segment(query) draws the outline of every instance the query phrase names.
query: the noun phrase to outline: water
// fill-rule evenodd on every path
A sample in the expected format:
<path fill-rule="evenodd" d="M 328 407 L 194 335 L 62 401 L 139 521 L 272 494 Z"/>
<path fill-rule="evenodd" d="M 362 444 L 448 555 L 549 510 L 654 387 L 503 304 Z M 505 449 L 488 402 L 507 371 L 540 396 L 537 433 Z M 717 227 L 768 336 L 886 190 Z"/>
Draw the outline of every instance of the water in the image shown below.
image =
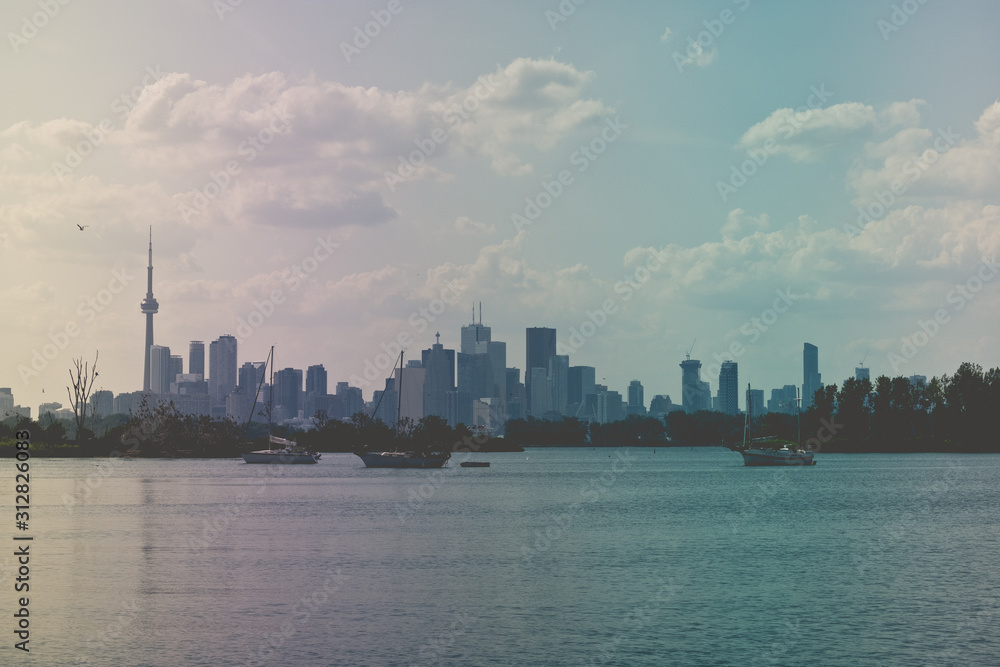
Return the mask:
<path fill-rule="evenodd" d="M 992 629 L 1000 616 L 1000 528 L 1000 457 L 988 455 L 824 455 L 807 469 L 744 468 L 738 455 L 721 449 L 560 449 L 474 456 L 493 463 L 488 469 L 450 467 L 437 471 L 364 469 L 354 455 L 326 454 L 316 466 L 249 466 L 237 460 L 32 460 L 30 655 L 12 649 L 12 571 L 4 569 L 0 611 L 8 621 L 0 663 L 44 665 L 926 665 L 995 665 L 1000 663 L 1000 643 Z M 92 491 L 70 500 L 89 475 Z M 4 507 L 12 507 L 11 484 L 5 484 Z"/>

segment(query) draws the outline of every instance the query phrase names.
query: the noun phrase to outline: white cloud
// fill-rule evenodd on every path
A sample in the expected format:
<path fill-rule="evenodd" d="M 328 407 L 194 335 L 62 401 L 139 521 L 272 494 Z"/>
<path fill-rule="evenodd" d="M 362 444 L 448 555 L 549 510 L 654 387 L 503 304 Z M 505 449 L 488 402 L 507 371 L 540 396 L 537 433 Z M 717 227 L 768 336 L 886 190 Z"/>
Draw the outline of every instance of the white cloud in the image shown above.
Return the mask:
<path fill-rule="evenodd" d="M 460 216 L 455 220 L 454 229 L 463 234 L 490 234 L 496 231 L 495 225 L 473 220 L 465 216 Z"/>
<path fill-rule="evenodd" d="M 743 150 L 762 147 L 767 142 L 773 142 L 772 152 L 787 154 L 795 162 L 816 160 L 831 148 L 842 144 L 846 138 L 902 125 L 910 128 L 919 122 L 919 107 L 925 103 L 921 100 L 911 100 L 907 102 L 895 102 L 879 112 L 872 106 L 854 102 L 841 103 L 825 107 L 810 108 L 803 106 L 796 109 L 784 108 L 772 112 L 767 118 L 748 129 L 738 142 L 738 147 Z"/>
<path fill-rule="evenodd" d="M 900 207 L 912 202 L 924 203 L 928 197 L 942 201 L 946 198 L 995 198 L 1000 195 L 1000 101 L 986 108 L 974 125 L 976 137 L 962 137 L 950 127 L 926 128 L 906 128 L 883 140 L 866 144 L 862 153 L 848 175 L 848 184 L 856 194 L 855 205 L 867 206 L 878 200 L 891 201 L 889 208 Z"/>

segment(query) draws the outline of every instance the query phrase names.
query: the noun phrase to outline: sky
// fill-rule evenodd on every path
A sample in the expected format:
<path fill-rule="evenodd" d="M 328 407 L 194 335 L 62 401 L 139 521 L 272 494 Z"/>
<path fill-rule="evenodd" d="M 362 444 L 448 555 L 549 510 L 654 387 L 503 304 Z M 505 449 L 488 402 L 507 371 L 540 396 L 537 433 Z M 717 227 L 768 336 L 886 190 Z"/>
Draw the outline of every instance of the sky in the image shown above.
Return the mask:
<path fill-rule="evenodd" d="M 409 0 L 265 3 L 258 0 L 179 0 L 168 2 L 9 0 L 0 11 L 0 87 L 0 250 L 6 277 L 0 288 L 3 346 L 0 379 L 21 406 L 66 399 L 67 372 L 75 359 L 99 356 L 96 389 L 141 390 L 148 236 L 153 238 L 155 341 L 187 359 L 188 342 L 237 335 L 239 363 L 263 360 L 274 344 L 277 368 L 324 364 L 331 383 L 351 380 L 370 399 L 402 345 L 411 360 L 436 340 L 453 349 L 479 303 L 494 340 L 507 341 L 507 365 L 525 369 L 525 327 L 553 327 L 571 365 L 596 366 L 598 381 L 625 394 L 631 379 L 680 403 L 680 363 L 690 351 L 716 392 L 720 361 L 737 360 L 741 381 L 762 389 L 802 383 L 802 343 L 817 344 L 823 382 L 841 384 L 863 358 L 874 376 L 951 374 L 964 361 L 1000 367 L 1000 207 L 999 5 L 988 0 L 658 2 Z"/>

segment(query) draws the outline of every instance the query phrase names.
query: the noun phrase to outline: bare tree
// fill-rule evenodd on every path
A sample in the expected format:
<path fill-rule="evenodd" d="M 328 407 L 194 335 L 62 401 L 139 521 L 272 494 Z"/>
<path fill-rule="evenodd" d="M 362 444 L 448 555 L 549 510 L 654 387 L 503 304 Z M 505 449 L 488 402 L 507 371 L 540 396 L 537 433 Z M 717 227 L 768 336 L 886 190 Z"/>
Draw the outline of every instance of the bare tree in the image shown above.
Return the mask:
<path fill-rule="evenodd" d="M 95 355 L 95 361 L 92 367 L 85 363 L 82 357 L 74 360 L 75 376 L 73 368 L 69 370 L 73 390 L 68 386 L 67 391 L 71 404 L 72 402 L 77 427 L 76 439 L 81 440 L 85 431 L 85 422 L 89 405 L 89 399 L 96 378 L 98 374 L 97 367 L 98 351 Z"/>

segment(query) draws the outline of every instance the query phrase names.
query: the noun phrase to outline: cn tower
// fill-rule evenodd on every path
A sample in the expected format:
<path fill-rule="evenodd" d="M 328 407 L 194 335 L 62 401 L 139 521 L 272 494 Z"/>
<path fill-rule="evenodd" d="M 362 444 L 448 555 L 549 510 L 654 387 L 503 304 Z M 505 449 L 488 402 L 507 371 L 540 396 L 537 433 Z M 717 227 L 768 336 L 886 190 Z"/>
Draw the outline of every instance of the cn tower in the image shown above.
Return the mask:
<path fill-rule="evenodd" d="M 152 274 L 153 270 L 152 259 L 151 226 L 150 229 L 149 256 L 147 290 L 146 297 L 141 303 L 141 312 L 146 315 L 146 328 L 145 343 L 143 392 L 150 392 L 150 351 L 153 344 L 153 315 L 158 312 L 158 304 L 153 295 L 152 282 Z"/>

